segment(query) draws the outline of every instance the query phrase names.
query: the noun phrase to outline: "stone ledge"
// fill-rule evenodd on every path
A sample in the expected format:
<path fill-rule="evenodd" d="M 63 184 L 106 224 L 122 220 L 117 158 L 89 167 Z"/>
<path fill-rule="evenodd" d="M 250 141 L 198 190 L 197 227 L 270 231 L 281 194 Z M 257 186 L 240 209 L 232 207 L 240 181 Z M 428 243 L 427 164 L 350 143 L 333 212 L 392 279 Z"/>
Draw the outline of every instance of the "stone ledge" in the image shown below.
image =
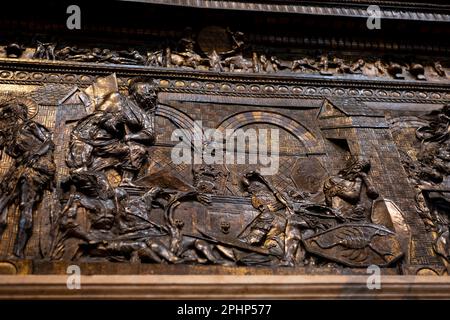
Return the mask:
<path fill-rule="evenodd" d="M 68 290 L 66 286 L 67 276 L 39 275 L 24 276 L 0 276 L 0 299 L 450 299 L 450 278 L 437 276 L 381 276 L 381 290 L 369 290 L 366 285 L 367 276 L 255 276 L 182 275 L 159 275 L 109 276 L 103 275 L 81 276 L 81 290 Z"/>

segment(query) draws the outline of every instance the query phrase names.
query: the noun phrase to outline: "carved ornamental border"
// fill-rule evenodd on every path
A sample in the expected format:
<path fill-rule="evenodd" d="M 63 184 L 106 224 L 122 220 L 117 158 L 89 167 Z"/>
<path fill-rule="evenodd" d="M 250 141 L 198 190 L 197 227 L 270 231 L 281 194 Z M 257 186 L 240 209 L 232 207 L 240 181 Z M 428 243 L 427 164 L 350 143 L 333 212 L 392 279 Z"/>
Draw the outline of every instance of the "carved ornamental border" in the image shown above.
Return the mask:
<path fill-rule="evenodd" d="M 265 3 L 254 1 L 196 0 L 121 0 L 128 1 L 164 5 L 191 7 L 211 9 L 244 10 L 248 11 L 269 12 L 301 14 L 329 16 L 343 16 L 367 18 L 369 15 L 367 11 L 368 4 L 360 1 L 347 1 L 343 4 L 329 3 L 325 1 L 321 4 L 303 4 L 299 2 L 290 1 L 290 3 L 283 2 L 277 3 Z M 369 4 L 376 4 L 381 6 L 381 18 L 386 19 L 393 19 L 423 21 L 446 22 L 450 22 L 450 14 L 434 12 L 427 12 L 413 3 L 403 3 L 403 6 L 407 5 L 411 5 L 411 9 L 407 10 L 393 7 L 399 4 L 398 2 L 386 1 L 373 1 Z M 435 11 L 447 9 L 447 7 L 436 5 L 430 7 Z"/>
<path fill-rule="evenodd" d="M 0 83 L 7 84 L 19 84 L 40 85 L 53 83 L 58 84 L 75 85 L 82 88 L 90 85 L 97 76 L 102 76 L 115 72 L 119 79 L 119 85 L 125 88 L 128 80 L 134 77 L 146 77 L 158 80 L 162 92 L 167 92 L 241 97 L 295 99 L 304 98 L 320 99 L 328 97 L 353 97 L 360 101 L 377 102 L 418 103 L 441 104 L 450 103 L 450 83 L 436 82 L 429 81 L 425 82 L 406 80 L 390 80 L 357 76 L 353 77 L 333 76 L 326 77 L 315 75 L 296 74 L 292 75 L 282 74 L 267 74 L 233 73 L 191 70 L 176 68 L 171 69 L 139 66 L 128 66 L 51 61 L 14 59 L 0 59 Z"/>

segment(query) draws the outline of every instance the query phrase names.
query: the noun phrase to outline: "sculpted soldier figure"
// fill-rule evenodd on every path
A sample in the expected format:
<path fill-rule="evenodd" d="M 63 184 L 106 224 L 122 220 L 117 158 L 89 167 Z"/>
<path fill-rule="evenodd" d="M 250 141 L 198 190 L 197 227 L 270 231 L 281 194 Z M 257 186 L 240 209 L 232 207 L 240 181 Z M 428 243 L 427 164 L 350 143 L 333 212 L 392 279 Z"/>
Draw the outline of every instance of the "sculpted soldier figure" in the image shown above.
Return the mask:
<path fill-rule="evenodd" d="M 273 189 L 269 183 L 257 172 L 252 171 L 245 174 L 243 181 L 244 185 L 250 194 L 253 207 L 259 210 L 260 214 L 256 217 L 250 225 L 250 231 L 241 240 L 253 246 L 261 246 L 282 259 L 284 253 L 285 231 L 286 227 L 286 219 L 289 214 L 285 211 L 290 211 L 288 204 L 284 198 L 277 190 Z"/>
<path fill-rule="evenodd" d="M 250 232 L 244 233 L 243 241 L 248 243 L 253 246 L 257 245 L 267 250 L 267 252 L 271 257 L 266 256 L 265 260 L 261 255 L 255 254 L 246 259 L 248 263 L 253 263 L 252 258 L 258 263 L 264 263 L 277 264 L 281 266 L 294 266 L 297 260 L 302 265 L 305 252 L 300 243 L 302 238 L 302 230 L 309 227 L 309 225 L 301 213 L 295 211 L 294 203 L 288 197 L 277 190 L 259 173 L 254 171 L 251 171 L 245 174 L 243 181 L 244 185 L 251 194 L 253 207 L 259 210 L 260 214 L 250 223 Z"/>
<path fill-rule="evenodd" d="M 64 246 L 64 241 L 69 238 L 76 238 L 82 240 L 77 257 L 86 254 L 98 257 L 126 257 L 132 262 L 148 261 L 162 263 L 162 258 L 174 264 L 182 261 L 159 241 L 155 240 L 166 234 L 165 227 L 152 222 L 149 216 L 152 209 L 152 203 L 161 189 L 156 187 L 150 190 L 142 196 L 131 200 L 124 189 L 118 188 L 114 190 L 104 178 L 97 173 L 89 172 L 75 172 L 71 177 L 72 182 L 78 190 L 71 193 L 60 217 L 60 228 L 63 233 L 59 241 L 60 246 Z M 79 207 L 87 210 L 90 223 L 88 228 L 77 223 L 77 214 Z"/>
<path fill-rule="evenodd" d="M 152 145 L 155 139 L 151 115 L 154 110 L 156 102 L 156 94 L 152 85 L 144 83 L 135 83 L 130 87 L 130 92 L 135 101 L 118 93 L 109 93 L 97 107 L 94 113 L 80 120 L 72 132 L 68 156 L 66 160 L 68 166 L 74 170 L 86 170 L 101 171 L 112 167 L 120 169 L 122 174 L 122 184 L 130 184 L 135 175 L 145 161 L 147 152 L 146 147 Z"/>
<path fill-rule="evenodd" d="M 0 236 L 5 230 L 7 223 L 7 212 L 8 206 L 18 201 L 20 216 L 17 237 L 14 247 L 14 255 L 23 259 L 26 245 L 32 233 L 33 217 L 33 210 L 41 199 L 44 190 L 50 188 L 55 172 L 55 166 L 53 158 L 54 145 L 51 139 L 51 134 L 47 128 L 28 118 L 28 109 L 24 102 L 17 99 L 0 104 L 0 149 L 14 159 L 12 165 L 3 177 L 0 186 Z"/>
<path fill-rule="evenodd" d="M 305 220 L 305 215 L 315 214 L 311 210 L 317 210 L 319 206 L 303 201 L 304 203 L 295 203 L 287 196 L 276 190 L 259 172 L 251 171 L 245 174 L 243 181 L 244 185 L 251 194 L 253 207 L 259 210 L 260 214 L 250 223 L 250 232 L 244 234 L 242 241 L 246 242 L 253 246 L 258 245 L 268 250 L 269 255 L 276 257 L 280 266 L 294 266 L 297 260 L 301 264 L 303 263 L 305 251 L 301 245 L 302 233 L 304 229 L 312 229 L 311 217 Z M 319 208 L 321 213 L 327 213 L 327 207 Z"/>
<path fill-rule="evenodd" d="M 61 234 L 54 249 L 53 256 L 64 247 L 64 243 L 66 239 L 73 238 L 79 239 L 89 244 L 93 245 L 102 242 L 104 236 L 113 228 L 116 217 L 116 202 L 115 193 L 104 175 L 95 172 L 85 171 L 71 173 L 70 179 L 62 185 L 70 184 L 70 192 L 69 197 L 61 212 L 58 220 Z M 89 228 L 77 222 L 78 213 L 81 208 L 85 209 L 89 220 Z"/>

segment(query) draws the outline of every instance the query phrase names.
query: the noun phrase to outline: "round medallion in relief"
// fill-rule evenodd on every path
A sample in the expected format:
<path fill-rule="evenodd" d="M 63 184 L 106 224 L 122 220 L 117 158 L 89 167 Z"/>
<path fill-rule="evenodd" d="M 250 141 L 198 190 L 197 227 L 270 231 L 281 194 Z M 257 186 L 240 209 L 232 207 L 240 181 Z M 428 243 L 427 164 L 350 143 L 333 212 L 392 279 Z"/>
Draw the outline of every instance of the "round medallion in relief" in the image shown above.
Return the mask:
<path fill-rule="evenodd" d="M 206 89 L 211 90 L 215 88 L 215 85 L 212 83 L 207 83 L 205 86 Z"/>
<path fill-rule="evenodd" d="M 60 81 L 60 76 L 57 74 L 52 74 L 48 75 L 48 80 L 51 81 L 57 82 Z"/>
<path fill-rule="evenodd" d="M 24 80 L 28 78 L 28 74 L 25 72 L 20 71 L 16 73 L 16 78 L 22 80 Z"/>
<path fill-rule="evenodd" d="M 68 75 L 64 75 L 63 79 L 65 80 L 63 81 L 72 82 L 76 81 L 76 76 L 71 74 L 66 74 Z"/>
<path fill-rule="evenodd" d="M 271 93 L 275 91 L 275 88 L 272 86 L 265 86 L 264 91 L 267 92 Z"/>
<path fill-rule="evenodd" d="M 160 80 L 160 83 L 159 83 L 161 87 L 168 87 L 170 85 L 169 81 L 165 80 Z"/>
<path fill-rule="evenodd" d="M 12 77 L 12 73 L 9 71 L 1 71 L 0 74 L 0 78 L 8 78 Z"/>
<path fill-rule="evenodd" d="M 229 91 L 231 90 L 231 86 L 228 84 L 222 84 L 220 89 L 223 91 Z"/>
<path fill-rule="evenodd" d="M 306 94 L 316 94 L 317 91 L 318 90 L 312 87 L 308 87 L 306 90 Z"/>
<path fill-rule="evenodd" d="M 279 92 L 284 93 L 290 92 L 289 91 L 289 89 L 287 87 L 283 86 L 282 86 L 278 88 Z"/>
<path fill-rule="evenodd" d="M 86 75 L 82 75 L 80 78 L 80 81 L 83 82 L 89 83 L 93 81 L 93 80 L 90 76 Z"/>
<path fill-rule="evenodd" d="M 337 88 L 339 89 L 335 89 L 334 92 L 336 95 L 340 95 L 341 96 L 345 94 L 345 91 L 343 89 Z"/>
<path fill-rule="evenodd" d="M 432 93 L 431 96 L 432 99 L 441 99 L 442 98 L 441 94 L 437 93 Z"/>
<path fill-rule="evenodd" d="M 293 93 L 296 94 L 301 94 L 303 90 L 302 88 L 298 87 L 294 87 L 292 90 Z"/>
<path fill-rule="evenodd" d="M 327 95 L 331 94 L 333 92 L 328 88 L 323 88 L 321 89 L 320 90 L 320 94 Z"/>
<path fill-rule="evenodd" d="M 42 73 L 33 73 L 32 76 L 33 80 L 41 80 L 45 78 L 44 74 Z"/>
<path fill-rule="evenodd" d="M 419 92 L 417 95 L 418 97 L 423 98 L 427 98 L 428 94 L 424 92 Z"/>
<path fill-rule="evenodd" d="M 202 29 L 199 33 L 197 39 L 198 44 L 203 53 L 207 54 L 215 50 L 219 53 L 228 51 L 232 50 L 232 45 L 231 41 L 230 36 L 225 28 L 217 26 L 209 26 Z"/>

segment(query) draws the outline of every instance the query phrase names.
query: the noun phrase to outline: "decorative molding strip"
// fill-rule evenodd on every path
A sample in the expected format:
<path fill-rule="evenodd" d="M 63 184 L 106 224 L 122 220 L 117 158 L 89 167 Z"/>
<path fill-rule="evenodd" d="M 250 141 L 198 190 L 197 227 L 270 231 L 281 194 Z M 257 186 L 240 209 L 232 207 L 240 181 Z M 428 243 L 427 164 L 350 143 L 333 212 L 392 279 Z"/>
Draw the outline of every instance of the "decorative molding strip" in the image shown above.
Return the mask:
<path fill-rule="evenodd" d="M 342 16 L 368 18 L 367 6 L 360 4 L 357 6 L 346 3 L 345 6 L 333 4 L 327 4 L 323 5 L 315 4 L 311 4 L 303 5 L 299 3 L 282 4 L 268 3 L 259 3 L 255 1 L 250 2 L 244 1 L 202 0 L 121 0 L 124 1 L 129 1 L 163 5 L 181 6 L 211 9 L 243 10 L 248 11 L 288 13 L 329 16 Z M 391 8 L 381 7 L 381 19 L 388 19 L 424 21 L 443 22 L 450 22 L 450 14 L 424 11 L 419 8 L 415 8 L 412 10 L 398 9 L 391 7 L 388 3 L 386 5 Z M 383 3 L 378 2 L 379 5 L 384 5 Z M 444 9 L 447 7 L 440 7 Z"/>
<path fill-rule="evenodd" d="M 86 75 L 92 75 L 96 76 L 109 74 L 114 72 L 118 75 L 125 76 L 146 76 L 155 78 L 162 77 L 173 79 L 178 79 L 182 78 L 215 81 L 226 81 L 246 83 L 253 82 L 265 83 L 296 84 L 300 83 L 311 85 L 325 85 L 338 86 L 345 85 L 358 87 L 365 86 L 369 86 L 377 88 L 428 89 L 432 88 L 450 90 L 450 82 L 434 81 L 402 80 L 390 79 L 391 78 L 370 77 L 358 75 L 331 75 L 327 76 L 312 74 L 290 73 L 219 72 L 195 70 L 175 67 L 171 68 L 131 65 L 109 64 L 96 64 L 80 62 L 56 61 L 33 59 L 0 58 L 0 68 L 10 71 L 31 71 L 62 74 L 66 73 L 70 74 L 74 73 Z"/>
<path fill-rule="evenodd" d="M 354 78 L 335 76 L 327 78 L 322 76 L 302 74 L 267 74 L 239 73 L 220 73 L 209 71 L 197 71 L 178 68 L 159 68 L 153 67 L 79 63 L 56 61 L 5 59 L 0 59 L 0 83 L 17 84 L 32 84 L 57 83 L 82 87 L 87 87 L 94 81 L 96 76 L 106 75 L 114 72 L 118 75 L 120 87 L 126 88 L 128 80 L 134 77 L 145 77 L 157 79 L 162 92 L 215 95 L 237 97 L 280 98 L 287 99 L 296 99 L 304 97 L 321 99 L 327 97 L 354 97 L 362 101 L 385 101 L 418 103 L 423 102 L 439 104 L 450 102 L 450 83 L 441 82 L 401 80 L 374 79 L 358 77 Z"/>
<path fill-rule="evenodd" d="M 166 92 L 192 94 L 198 94 L 217 95 L 231 97 L 277 98 L 289 99 L 310 98 L 320 99 L 332 97 L 354 97 L 361 101 L 368 101 L 377 102 L 388 101 L 402 103 L 422 103 L 424 102 L 438 104 L 442 104 L 450 100 L 450 93 L 429 93 L 408 91 L 404 92 L 393 90 L 376 90 L 339 88 L 331 89 L 327 87 L 287 87 L 283 86 L 275 88 L 270 86 L 270 90 L 278 91 L 278 93 L 266 93 L 258 91 L 267 91 L 267 86 L 262 89 L 257 85 L 253 85 L 249 88 L 244 86 L 236 86 L 240 89 L 227 91 L 222 91 L 218 89 L 214 91 L 212 86 L 209 90 L 194 89 L 190 88 L 180 88 L 173 85 L 169 87 L 162 87 L 161 91 Z M 280 93 L 280 91 L 285 91 L 285 94 Z"/>
<path fill-rule="evenodd" d="M 379 299 L 450 299 L 450 278 L 437 276 L 382 276 L 382 285 L 380 290 L 368 290 L 367 285 L 367 276 L 321 275 L 294 276 L 288 275 L 247 275 L 243 276 L 233 275 L 133 275 L 127 276 L 115 275 L 81 276 L 81 290 L 69 290 L 66 286 L 67 276 L 42 275 L 32 276 L 0 276 L 0 299 L 253 299 Z"/>

